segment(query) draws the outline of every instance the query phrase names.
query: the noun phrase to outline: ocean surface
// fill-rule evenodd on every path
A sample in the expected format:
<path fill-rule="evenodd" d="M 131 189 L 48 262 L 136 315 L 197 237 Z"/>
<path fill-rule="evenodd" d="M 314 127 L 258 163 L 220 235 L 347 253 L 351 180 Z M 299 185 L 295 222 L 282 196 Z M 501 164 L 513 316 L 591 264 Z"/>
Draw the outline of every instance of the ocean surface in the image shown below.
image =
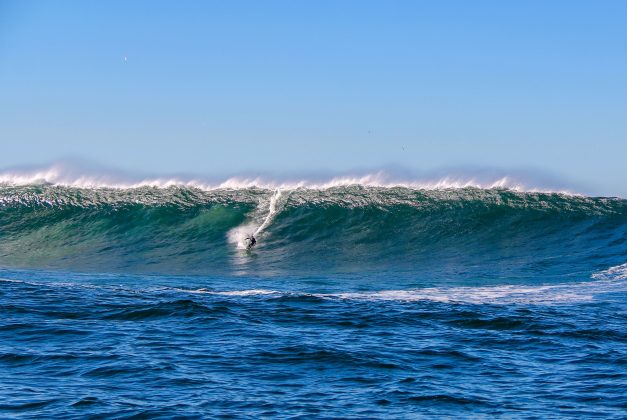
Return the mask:
<path fill-rule="evenodd" d="M 346 184 L 298 187 L 160 185 L 110 186 L 5 181 L 0 186 L 0 418 L 415 418 L 448 416 L 452 418 L 627 418 L 627 200 L 496 187 Z M 247 251 L 245 238 L 253 233 L 259 242 Z"/>

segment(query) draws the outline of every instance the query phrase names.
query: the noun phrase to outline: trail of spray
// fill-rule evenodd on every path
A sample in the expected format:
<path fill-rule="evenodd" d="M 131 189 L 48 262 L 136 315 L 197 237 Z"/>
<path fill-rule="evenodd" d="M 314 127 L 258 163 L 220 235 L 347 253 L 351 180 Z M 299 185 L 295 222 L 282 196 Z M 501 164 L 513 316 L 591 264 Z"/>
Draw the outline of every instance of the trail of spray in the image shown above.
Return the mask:
<path fill-rule="evenodd" d="M 266 217 L 262 225 L 257 228 L 254 233 L 255 236 L 265 230 L 275 216 L 277 209 L 276 210 L 277 201 L 281 196 L 282 193 L 280 189 L 277 189 L 274 195 L 270 199 L 268 215 Z"/>

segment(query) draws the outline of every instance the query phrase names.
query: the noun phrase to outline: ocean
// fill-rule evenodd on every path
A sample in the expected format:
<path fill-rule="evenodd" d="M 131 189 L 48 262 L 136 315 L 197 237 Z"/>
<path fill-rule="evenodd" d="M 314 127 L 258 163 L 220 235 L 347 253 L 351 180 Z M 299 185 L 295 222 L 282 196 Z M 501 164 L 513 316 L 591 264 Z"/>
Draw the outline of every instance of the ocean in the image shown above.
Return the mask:
<path fill-rule="evenodd" d="M 339 184 L 278 187 L 251 185 L 133 185 L 125 187 L 6 182 L 0 186 L 0 418 L 398 418 L 627 418 L 627 200 L 496 186 Z M 247 251 L 246 236 L 254 234 L 257 245 Z"/>

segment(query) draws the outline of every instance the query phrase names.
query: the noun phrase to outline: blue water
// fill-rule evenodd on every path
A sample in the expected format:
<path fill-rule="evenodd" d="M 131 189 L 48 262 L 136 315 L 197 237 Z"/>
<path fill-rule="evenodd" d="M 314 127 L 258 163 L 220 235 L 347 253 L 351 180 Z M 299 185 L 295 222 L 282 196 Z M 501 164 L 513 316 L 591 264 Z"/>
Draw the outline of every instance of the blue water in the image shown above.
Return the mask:
<path fill-rule="evenodd" d="M 111 190 L 42 186 L 0 187 L 0 417 L 53 418 L 398 418 L 443 416 L 524 418 L 627 417 L 627 208 L 626 200 L 478 189 L 425 190 L 351 187 L 327 190 L 254 190 L 204 191 L 187 188 Z M 242 236 L 255 232 L 259 244 L 249 252 L 242 248 Z"/>

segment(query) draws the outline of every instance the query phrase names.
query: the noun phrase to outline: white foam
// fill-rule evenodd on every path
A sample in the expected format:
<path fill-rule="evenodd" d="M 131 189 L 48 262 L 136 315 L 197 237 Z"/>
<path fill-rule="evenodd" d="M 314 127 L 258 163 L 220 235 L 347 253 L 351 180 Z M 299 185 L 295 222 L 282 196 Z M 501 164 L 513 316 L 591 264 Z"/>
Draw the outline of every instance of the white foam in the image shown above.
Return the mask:
<path fill-rule="evenodd" d="M 8 279 L 0 278 L 1 283 L 2 282 L 15 283 L 27 283 L 27 282 L 20 280 Z"/>
<path fill-rule="evenodd" d="M 392 301 L 410 302 L 419 301 L 429 301 L 449 303 L 500 304 L 520 303 L 541 304 L 582 301 L 588 301 L 593 299 L 593 294 L 589 293 L 583 294 L 576 290 L 571 289 L 574 285 L 538 286 L 524 286 L 504 285 L 506 286 L 430 288 L 411 290 L 390 290 L 365 293 L 344 293 L 322 296 L 344 299 L 359 300 Z"/>
<path fill-rule="evenodd" d="M 615 266 L 599 272 L 592 275 L 592 278 L 600 280 L 613 280 L 617 281 L 622 280 L 627 280 L 627 263 L 621 265 Z"/>
<path fill-rule="evenodd" d="M 210 293 L 216 295 L 231 296 L 250 296 L 267 295 L 278 294 L 279 292 L 273 290 L 259 289 L 251 289 L 249 290 L 231 291 L 212 292 Z"/>

